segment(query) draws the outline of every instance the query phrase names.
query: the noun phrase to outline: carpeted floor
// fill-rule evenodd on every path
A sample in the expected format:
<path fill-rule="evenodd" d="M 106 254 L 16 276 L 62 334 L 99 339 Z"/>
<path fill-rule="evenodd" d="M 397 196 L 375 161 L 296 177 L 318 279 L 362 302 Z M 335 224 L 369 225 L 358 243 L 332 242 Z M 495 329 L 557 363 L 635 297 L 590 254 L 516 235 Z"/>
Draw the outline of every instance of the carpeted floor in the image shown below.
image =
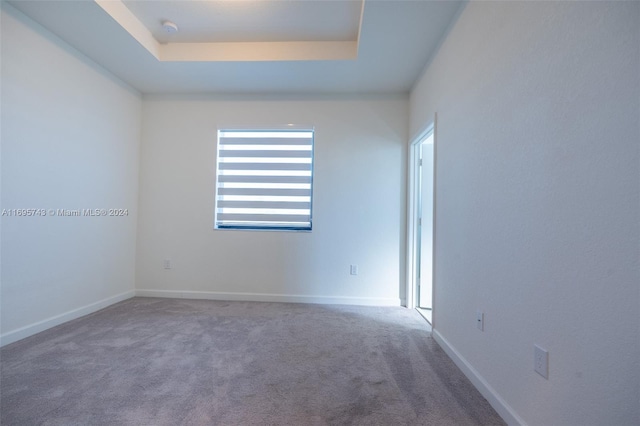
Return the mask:
<path fill-rule="evenodd" d="M 417 312 L 401 308 L 388 308 L 141 298 L 134 298 L 2 348 L 0 354 L 0 421 L 1 425 L 154 425 L 496 425 L 504 422 L 431 338 L 428 325 Z"/>

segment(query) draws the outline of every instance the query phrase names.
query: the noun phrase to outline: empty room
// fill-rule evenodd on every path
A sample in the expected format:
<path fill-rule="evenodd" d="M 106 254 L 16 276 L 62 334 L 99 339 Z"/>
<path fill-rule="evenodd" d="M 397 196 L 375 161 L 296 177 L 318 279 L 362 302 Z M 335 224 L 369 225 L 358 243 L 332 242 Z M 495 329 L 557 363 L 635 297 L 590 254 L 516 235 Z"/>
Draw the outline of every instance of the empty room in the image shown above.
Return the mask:
<path fill-rule="evenodd" d="M 0 165 L 0 425 L 455 425 L 640 426 L 640 1 L 171 0 L 0 0 Z"/>

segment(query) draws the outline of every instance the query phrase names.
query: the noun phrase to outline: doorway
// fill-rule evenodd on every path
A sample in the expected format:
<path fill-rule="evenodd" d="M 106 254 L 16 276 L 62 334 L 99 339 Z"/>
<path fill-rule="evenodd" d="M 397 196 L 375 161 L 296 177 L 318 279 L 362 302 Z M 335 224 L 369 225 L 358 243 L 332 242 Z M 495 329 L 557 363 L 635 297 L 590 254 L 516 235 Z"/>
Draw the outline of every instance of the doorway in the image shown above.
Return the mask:
<path fill-rule="evenodd" d="M 433 266 L 434 252 L 434 206 L 435 146 L 435 138 L 434 125 L 432 124 L 426 131 L 411 144 L 410 161 L 410 192 L 409 243 L 409 278 L 407 306 L 418 310 L 430 324 L 434 325 L 434 291 L 433 282 L 434 270 Z"/>

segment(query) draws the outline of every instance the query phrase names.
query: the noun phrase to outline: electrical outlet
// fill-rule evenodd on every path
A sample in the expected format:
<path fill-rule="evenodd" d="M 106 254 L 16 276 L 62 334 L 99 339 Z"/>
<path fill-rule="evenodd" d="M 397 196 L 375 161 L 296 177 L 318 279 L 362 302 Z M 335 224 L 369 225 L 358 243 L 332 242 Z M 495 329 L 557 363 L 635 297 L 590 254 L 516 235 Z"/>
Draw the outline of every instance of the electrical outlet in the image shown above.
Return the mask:
<path fill-rule="evenodd" d="M 165 259 L 163 262 L 163 268 L 166 269 L 170 269 L 172 268 L 172 264 L 170 259 Z"/>
<path fill-rule="evenodd" d="M 536 372 L 546 379 L 548 379 L 548 352 L 544 349 L 538 346 L 539 345 L 534 345 L 534 371 Z"/>
<path fill-rule="evenodd" d="M 354 264 L 350 265 L 350 275 L 358 275 L 358 265 L 352 265 Z"/>
<path fill-rule="evenodd" d="M 476 325 L 477 327 L 480 331 L 484 331 L 484 313 L 481 311 L 477 311 L 476 321 Z"/>

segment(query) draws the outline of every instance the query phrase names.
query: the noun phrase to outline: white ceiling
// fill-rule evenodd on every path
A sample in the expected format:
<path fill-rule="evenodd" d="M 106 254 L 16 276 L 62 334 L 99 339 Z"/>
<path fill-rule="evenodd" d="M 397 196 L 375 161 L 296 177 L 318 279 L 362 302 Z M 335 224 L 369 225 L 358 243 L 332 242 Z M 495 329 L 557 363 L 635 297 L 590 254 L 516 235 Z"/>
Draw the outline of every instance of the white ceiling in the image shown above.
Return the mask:
<path fill-rule="evenodd" d="M 316 0 L 294 1 L 268 1 L 262 0 L 228 1 L 187 1 L 123 0 L 124 4 L 151 32 L 160 43 L 177 42 L 258 42 L 281 41 L 336 41 L 357 40 L 362 4 L 362 0 L 338 1 L 320 1 Z M 179 33 L 169 34 L 162 30 L 161 23 L 165 20 L 169 20 L 177 24 L 180 29 Z"/>
<path fill-rule="evenodd" d="M 402 0 L 368 0 L 363 4 L 361 0 L 221 0 L 198 1 L 104 0 L 46 1 L 16 0 L 9 3 L 142 93 L 383 93 L 408 92 L 438 45 L 462 1 Z M 180 31 L 174 34 L 165 34 L 160 26 L 163 19 L 177 23 Z M 330 58 L 353 58 L 336 60 Z"/>

